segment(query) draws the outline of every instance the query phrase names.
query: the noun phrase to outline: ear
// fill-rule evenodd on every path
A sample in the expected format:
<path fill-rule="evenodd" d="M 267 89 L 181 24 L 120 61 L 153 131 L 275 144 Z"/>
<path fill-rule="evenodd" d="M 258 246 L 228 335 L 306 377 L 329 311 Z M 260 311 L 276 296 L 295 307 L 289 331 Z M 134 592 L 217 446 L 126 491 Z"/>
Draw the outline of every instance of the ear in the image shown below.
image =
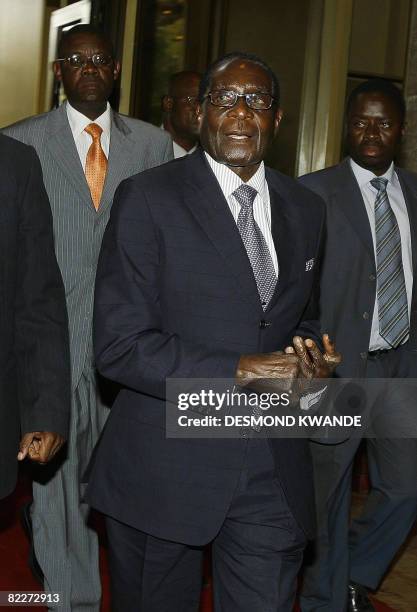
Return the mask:
<path fill-rule="evenodd" d="M 173 99 L 171 96 L 165 95 L 164 95 L 162 99 L 161 105 L 164 112 L 168 113 L 172 110 L 173 106 Z"/>
<path fill-rule="evenodd" d="M 199 127 L 201 124 L 201 123 L 203 115 L 203 103 L 197 102 L 196 103 L 195 108 L 195 112 L 196 120 Z"/>
<path fill-rule="evenodd" d="M 62 81 L 62 75 L 61 66 L 61 62 L 57 61 L 54 61 L 52 66 L 55 77 L 60 81 Z"/>
<path fill-rule="evenodd" d="M 121 66 L 120 61 L 116 60 L 117 61 L 114 61 L 113 73 L 113 77 L 115 81 L 117 80 L 120 74 Z"/>
<path fill-rule="evenodd" d="M 281 108 L 277 108 L 275 112 L 274 123 L 274 137 L 275 137 L 278 131 L 283 115 L 283 111 Z"/>

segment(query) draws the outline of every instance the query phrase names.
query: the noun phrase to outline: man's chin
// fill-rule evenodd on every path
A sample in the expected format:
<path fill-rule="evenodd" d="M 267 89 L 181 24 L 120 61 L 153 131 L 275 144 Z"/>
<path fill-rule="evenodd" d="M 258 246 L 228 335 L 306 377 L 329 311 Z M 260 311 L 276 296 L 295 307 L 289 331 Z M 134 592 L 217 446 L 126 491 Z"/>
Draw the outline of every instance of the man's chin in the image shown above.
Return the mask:
<path fill-rule="evenodd" d="M 83 101 L 86 102 L 98 102 L 100 98 L 99 94 L 96 92 L 90 92 L 83 96 Z"/>
<path fill-rule="evenodd" d="M 378 156 L 372 155 L 362 155 L 361 157 L 356 159 L 356 163 L 362 167 L 370 170 L 379 169 L 386 166 L 387 164 L 390 165 L 387 161 Z"/>
<path fill-rule="evenodd" d="M 261 160 L 246 156 L 232 156 L 225 158 L 215 160 L 221 163 L 231 167 L 244 167 L 259 164 Z"/>

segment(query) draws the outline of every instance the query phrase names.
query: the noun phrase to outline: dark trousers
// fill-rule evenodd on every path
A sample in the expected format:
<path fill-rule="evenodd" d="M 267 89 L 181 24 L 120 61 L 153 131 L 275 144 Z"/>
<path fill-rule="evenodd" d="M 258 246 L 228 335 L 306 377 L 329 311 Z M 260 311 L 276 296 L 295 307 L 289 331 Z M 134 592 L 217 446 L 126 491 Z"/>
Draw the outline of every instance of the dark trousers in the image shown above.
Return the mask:
<path fill-rule="evenodd" d="M 353 462 L 360 440 L 352 439 L 334 446 L 311 443 L 315 475 L 316 505 L 318 529 L 313 562 L 305 568 L 301 602 L 302 612 L 345 612 L 347 605 L 347 586 L 350 579 L 375 591 L 394 556 L 407 536 L 417 516 L 417 441 L 413 439 L 380 437 L 391 432 L 404 435 L 401 426 L 405 421 L 413 432 L 417 418 L 417 395 L 412 386 L 417 373 L 410 369 L 405 347 L 368 358 L 367 379 L 393 379 L 384 394 L 384 385 L 370 386 L 370 393 L 375 393 L 373 414 L 375 418 L 370 423 L 371 433 L 379 437 L 368 437 L 366 445 L 371 488 L 360 516 L 356 517 L 349 528 L 352 474 Z M 415 409 L 414 426 L 409 420 Z M 403 378 L 411 385 L 409 389 L 404 385 Z"/>
<path fill-rule="evenodd" d="M 213 564 L 214 608 L 216 612 L 291 612 L 295 596 L 296 579 L 302 560 L 306 539 L 294 519 L 278 481 L 273 477 L 274 471 L 273 461 L 267 440 L 248 441 L 245 464 L 242 469 L 239 482 L 223 525 L 213 542 L 212 553 Z M 107 517 L 106 521 L 109 544 L 113 612 L 198 612 L 201 587 L 203 549 L 159 539 Z"/>

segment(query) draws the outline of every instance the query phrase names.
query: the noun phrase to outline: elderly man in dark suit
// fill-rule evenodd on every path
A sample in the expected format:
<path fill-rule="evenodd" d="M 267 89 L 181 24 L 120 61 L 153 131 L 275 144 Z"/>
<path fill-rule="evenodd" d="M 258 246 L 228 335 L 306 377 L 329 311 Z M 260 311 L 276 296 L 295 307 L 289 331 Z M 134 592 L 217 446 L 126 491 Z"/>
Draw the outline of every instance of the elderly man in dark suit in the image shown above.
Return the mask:
<path fill-rule="evenodd" d="M 89 25 L 78 25 L 63 34 L 58 51 L 59 56 L 54 64 L 55 75 L 62 80 L 68 100 L 61 107 L 48 113 L 27 119 L 7 128 L 5 133 L 34 146 L 38 153 L 52 209 L 57 257 L 65 284 L 69 321 L 72 388 L 71 424 L 67 458 L 56 472 L 34 484 L 32 518 L 36 555 L 45 577 L 45 586 L 49 591 L 62 593 L 60 608 L 64 612 L 99 611 L 101 594 L 97 534 L 87 525 L 89 507 L 83 502 L 81 480 L 93 448 L 106 419 L 110 400 L 105 394 L 95 371 L 92 344 L 92 319 L 94 280 L 101 241 L 109 216 L 115 190 L 122 179 L 173 158 L 171 137 L 159 129 L 141 121 L 122 116 L 111 109 L 108 100 L 120 70 L 119 62 L 115 60 L 111 43 L 100 31 Z"/>
<path fill-rule="evenodd" d="M 5 136 L 0 136 L 0 355 L 0 499 L 13 492 L 17 475 L 17 461 L 27 457 L 43 465 L 55 456 L 67 438 L 70 404 L 70 379 L 67 318 L 64 289 L 54 251 L 51 212 L 43 183 L 39 161 L 33 149 Z"/>
<path fill-rule="evenodd" d="M 238 53 L 223 57 L 212 65 L 202 80 L 198 113 L 202 148 L 163 167 L 132 177 L 120 185 L 105 236 L 97 276 L 95 308 L 95 354 L 101 374 L 123 385 L 97 449 L 86 498 L 107 516 L 114 611 L 197 611 L 201 584 L 202 547 L 212 540 L 216 611 L 291 611 L 296 579 L 307 537 L 314 533 L 312 475 L 307 441 L 301 439 L 165 439 L 165 383 L 167 378 L 229 378 L 243 384 L 256 378 L 296 379 L 301 367 L 297 354 L 284 354 L 287 344 L 310 338 L 308 357 L 317 376 L 329 375 L 327 360 L 335 351 L 326 341 L 324 356 L 313 341 L 318 341 L 317 260 L 323 223 L 323 208 L 320 199 L 291 179 L 264 166 L 263 159 L 281 121 L 278 81 L 269 67 L 257 57 Z"/>
<path fill-rule="evenodd" d="M 417 294 L 413 280 L 417 272 L 417 176 L 394 165 L 393 161 L 404 130 L 405 106 L 401 92 L 389 81 L 374 79 L 359 85 L 350 96 L 347 107 L 347 135 L 350 156 L 336 166 L 302 177 L 301 182 L 323 198 L 327 208 L 327 228 L 321 276 L 321 322 L 343 354 L 343 362 L 338 371 L 338 376 L 374 379 L 415 378 L 417 373 Z M 417 442 L 413 439 L 387 439 L 395 426 L 395 416 L 402 387 L 400 380 L 395 387 L 395 395 L 379 392 L 373 404 L 381 427 L 385 427 L 380 439 L 366 439 L 371 489 L 362 514 L 354 520 L 348 533 L 352 466 L 359 439 L 352 439 L 333 447 L 311 443 L 316 472 L 319 531 L 315 562 L 306 572 L 302 601 L 302 612 L 344 612 L 368 612 L 374 609 L 366 591 L 376 589 L 393 558 L 409 532 L 417 513 Z M 368 385 L 370 395 L 376 387 Z"/>

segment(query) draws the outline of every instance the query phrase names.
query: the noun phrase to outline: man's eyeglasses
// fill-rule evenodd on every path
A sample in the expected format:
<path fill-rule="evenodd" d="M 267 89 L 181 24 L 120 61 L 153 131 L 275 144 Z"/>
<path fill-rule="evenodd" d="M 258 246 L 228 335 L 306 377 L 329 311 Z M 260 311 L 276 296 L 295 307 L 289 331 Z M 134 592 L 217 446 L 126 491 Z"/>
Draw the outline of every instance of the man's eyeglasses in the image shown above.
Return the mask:
<path fill-rule="evenodd" d="M 215 106 L 222 107 L 233 107 L 237 102 L 238 98 L 244 97 L 248 107 L 254 110 L 266 110 L 270 109 L 275 98 L 270 94 L 261 92 L 241 94 L 239 94 L 235 91 L 223 90 L 209 92 L 205 97 L 209 98 L 211 103 Z"/>
<path fill-rule="evenodd" d="M 90 61 L 97 67 L 107 67 L 111 65 L 113 61 L 112 57 L 106 54 L 101 53 L 97 53 L 90 56 L 83 54 L 79 53 L 75 53 L 65 58 L 58 58 L 54 61 L 59 61 L 68 62 L 71 67 L 76 68 L 83 68 Z"/>

